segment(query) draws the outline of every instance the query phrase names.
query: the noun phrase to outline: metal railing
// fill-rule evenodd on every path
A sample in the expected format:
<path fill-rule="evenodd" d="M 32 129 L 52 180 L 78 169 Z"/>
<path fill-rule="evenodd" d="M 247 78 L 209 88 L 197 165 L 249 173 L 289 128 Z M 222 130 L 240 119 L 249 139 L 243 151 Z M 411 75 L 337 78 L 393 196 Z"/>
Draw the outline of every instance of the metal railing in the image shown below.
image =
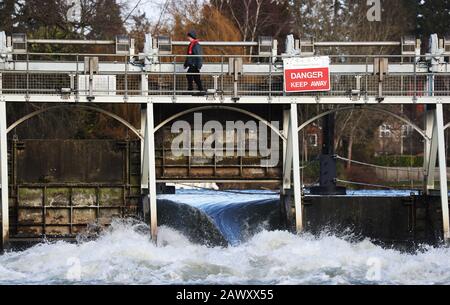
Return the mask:
<path fill-rule="evenodd" d="M 122 55 L 100 54 L 28 53 L 29 54 L 14 54 L 14 61 L 6 64 L 0 71 L 2 75 L 1 94 L 24 95 L 73 95 L 80 96 L 92 94 L 99 96 L 117 95 L 122 96 L 171 96 L 190 95 L 186 78 L 189 74 L 182 66 L 186 55 L 160 55 L 147 60 L 147 64 L 134 58 Z M 204 87 L 209 93 L 224 96 L 314 96 L 327 97 L 351 96 L 357 90 L 358 95 L 370 97 L 379 95 L 379 77 L 373 74 L 373 60 L 379 56 L 359 55 L 331 56 L 331 92 L 284 93 L 282 56 L 248 56 L 226 55 L 203 55 L 204 66 L 200 74 Z M 445 63 L 443 72 L 430 74 L 425 56 L 381 56 L 389 58 L 389 74 L 384 77 L 383 86 L 383 96 L 409 96 L 413 97 L 430 96 L 450 96 L 450 70 Z M 244 63 L 242 72 L 237 79 L 237 91 L 235 91 L 235 78 L 229 71 L 229 58 L 242 58 Z M 85 57 L 99 57 L 99 70 L 90 78 L 84 67 Z M 428 83 L 431 78 L 434 83 L 433 89 Z M 88 87 L 92 81 L 93 91 Z"/>

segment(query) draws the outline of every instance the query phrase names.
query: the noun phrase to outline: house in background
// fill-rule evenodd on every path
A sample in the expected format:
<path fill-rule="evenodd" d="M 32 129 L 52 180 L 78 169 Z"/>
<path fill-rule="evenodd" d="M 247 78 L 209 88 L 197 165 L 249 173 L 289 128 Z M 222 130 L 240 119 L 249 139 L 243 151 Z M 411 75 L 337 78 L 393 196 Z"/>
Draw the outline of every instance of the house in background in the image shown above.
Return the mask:
<path fill-rule="evenodd" d="M 310 157 L 316 156 L 320 154 L 322 143 L 322 127 L 317 124 L 318 123 L 314 123 L 306 127 L 303 137 L 303 155 L 306 160 L 310 160 Z"/>
<path fill-rule="evenodd" d="M 376 155 L 401 155 L 405 154 L 405 147 L 405 143 L 410 144 L 412 131 L 409 125 L 396 124 L 392 122 L 385 122 L 379 126 L 377 141 L 376 151 Z M 410 145 L 406 145 L 409 149 Z M 412 154 L 409 151 L 408 154 Z"/>
<path fill-rule="evenodd" d="M 397 120 L 387 120 L 378 127 L 375 136 L 376 141 L 375 150 L 375 156 L 390 155 L 418 155 L 422 154 L 424 145 L 422 137 L 418 134 L 415 131 L 411 126 Z"/>

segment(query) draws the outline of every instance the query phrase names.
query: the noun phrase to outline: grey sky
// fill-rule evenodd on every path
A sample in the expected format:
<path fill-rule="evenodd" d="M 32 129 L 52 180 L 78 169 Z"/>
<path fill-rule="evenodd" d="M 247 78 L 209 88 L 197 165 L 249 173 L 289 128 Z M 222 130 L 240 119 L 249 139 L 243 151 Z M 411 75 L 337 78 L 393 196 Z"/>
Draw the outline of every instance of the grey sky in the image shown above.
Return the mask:
<path fill-rule="evenodd" d="M 137 11 L 145 12 L 147 16 L 152 22 L 156 21 L 159 17 L 163 6 L 166 1 L 167 0 L 141 0 L 141 1 L 136 10 Z M 139 1 L 140 0 L 122 0 L 123 3 L 127 3 L 128 7 L 130 12 L 134 7 Z"/>

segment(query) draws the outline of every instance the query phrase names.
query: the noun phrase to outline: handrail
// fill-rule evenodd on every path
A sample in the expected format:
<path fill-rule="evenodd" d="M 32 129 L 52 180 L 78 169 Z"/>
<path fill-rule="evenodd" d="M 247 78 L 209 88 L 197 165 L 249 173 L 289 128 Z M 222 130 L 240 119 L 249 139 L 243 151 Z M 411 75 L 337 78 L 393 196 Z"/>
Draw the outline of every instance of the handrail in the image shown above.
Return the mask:
<path fill-rule="evenodd" d="M 113 40 L 73 40 L 51 39 L 28 39 L 27 42 L 33 44 L 57 44 L 78 45 L 113 45 L 117 42 Z"/>
<path fill-rule="evenodd" d="M 425 60 L 427 56 L 403 56 L 393 55 L 389 56 L 371 55 L 366 56 L 356 55 L 331 55 L 331 91 L 288 94 L 287 96 L 332 97 L 345 97 L 350 99 L 365 100 L 369 97 L 378 97 L 378 77 L 373 75 L 373 58 L 384 57 L 391 59 L 389 63 L 389 73 L 383 82 L 383 96 L 405 96 L 415 100 L 429 94 L 424 82 L 427 76 L 435 75 L 435 94 L 437 98 L 441 95 L 450 96 L 450 69 L 445 69 L 441 72 L 430 72 L 426 62 L 405 61 L 400 59 L 420 58 Z M 177 95 L 188 95 L 185 76 L 196 74 L 186 72 L 182 64 L 186 55 L 155 55 L 149 59 L 138 61 L 126 55 L 92 54 L 92 56 L 100 57 L 98 70 L 94 77 L 100 82 L 110 81 L 101 77 L 112 76 L 112 83 L 94 88 L 95 96 L 114 95 L 129 98 L 133 96 L 150 95 L 173 96 L 175 101 Z M 84 54 L 48 53 L 24 53 L 16 57 L 12 63 L 0 64 L 0 71 L 3 75 L 3 94 L 14 95 L 62 95 L 67 96 L 85 94 L 89 91 L 82 85 L 87 84 L 84 71 Z M 206 89 L 214 89 L 215 98 L 238 94 L 235 96 L 266 96 L 270 100 L 275 97 L 283 95 L 283 66 L 281 59 L 293 56 L 245 55 L 204 55 L 204 67 L 199 74 L 206 84 Z M 244 57 L 243 71 L 237 77 L 237 93 L 233 91 L 234 80 L 230 74 L 228 58 Z M 142 76 L 148 77 L 148 89 L 142 85 Z"/>
<path fill-rule="evenodd" d="M 243 47 L 258 46 L 258 42 L 240 41 L 200 41 L 200 44 L 203 46 L 225 47 Z M 172 46 L 187 46 L 189 45 L 189 41 L 172 41 Z"/>
<path fill-rule="evenodd" d="M 288 58 L 305 58 L 319 56 L 321 55 L 312 55 L 308 54 L 304 55 L 289 55 L 285 54 L 269 55 L 261 54 L 263 55 L 233 54 L 205 54 L 201 55 L 188 55 L 191 57 L 218 58 L 222 57 L 231 58 L 260 58 L 258 59 L 264 58 L 268 59 L 273 58 L 277 58 L 281 59 Z M 385 58 L 408 59 L 418 58 L 424 60 L 430 56 L 424 55 L 396 55 L 380 54 L 376 55 L 370 54 L 347 54 L 335 54 L 325 55 L 333 59 L 337 59 L 346 58 L 350 59 L 361 58 Z M 22 56 L 24 55 L 37 56 L 65 56 L 70 57 L 79 55 L 80 56 L 112 57 L 123 57 L 125 54 L 105 53 L 70 53 L 54 52 L 50 53 L 46 52 L 28 52 L 24 53 L 20 52 L 13 52 L 10 54 Z M 152 54 L 151 56 L 159 58 L 184 57 L 189 56 L 184 54 Z M 138 57 L 138 55 L 133 55 L 133 57 Z"/>
<path fill-rule="evenodd" d="M 345 41 L 341 42 L 335 41 L 325 41 L 321 42 L 314 42 L 313 45 L 317 47 L 349 47 L 372 46 L 401 46 L 401 42 L 395 41 Z M 75 45 L 73 44 L 82 45 L 113 45 L 117 42 L 114 40 L 96 40 L 54 39 L 27 39 L 27 43 L 40 44 L 60 44 Z M 226 47 L 244 47 L 257 46 L 260 44 L 255 41 L 199 41 L 203 46 Z M 189 46 L 189 41 L 171 41 L 171 46 Z"/>
<path fill-rule="evenodd" d="M 370 41 L 349 42 L 339 42 L 333 41 L 335 42 L 316 42 L 315 41 L 314 46 L 319 47 L 361 47 L 365 46 L 369 47 L 384 46 L 401 46 L 401 42 L 389 41 L 383 41 L 377 42 L 373 41 L 369 42 Z"/>

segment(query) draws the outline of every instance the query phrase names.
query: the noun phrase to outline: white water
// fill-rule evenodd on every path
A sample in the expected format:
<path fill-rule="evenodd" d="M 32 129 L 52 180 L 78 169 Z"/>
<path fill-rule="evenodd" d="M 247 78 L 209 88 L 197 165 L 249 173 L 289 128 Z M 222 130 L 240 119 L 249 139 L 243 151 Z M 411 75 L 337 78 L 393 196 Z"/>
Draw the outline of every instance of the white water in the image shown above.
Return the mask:
<path fill-rule="evenodd" d="M 166 227 L 160 228 L 158 246 L 154 245 L 149 239 L 148 227 L 129 221 L 117 221 L 96 240 L 75 244 L 63 242 L 38 245 L 23 252 L 11 252 L 0 256 L 0 284 L 50 284 L 54 283 L 75 284 L 288 284 L 450 284 L 450 248 L 430 248 L 416 254 L 407 254 L 394 250 L 386 250 L 368 241 L 354 243 L 326 234 L 319 238 L 308 235 L 299 236 L 279 231 L 272 232 L 262 231 L 251 238 L 228 248 L 211 248 L 190 243 L 182 234 Z M 188 190 L 176 195 L 160 197 L 189 204 L 205 210 L 214 205 L 221 208 L 238 203 L 277 198 L 276 194 L 247 192 L 240 194 Z M 380 194 L 354 193 L 353 196 L 384 195 Z"/>
<path fill-rule="evenodd" d="M 286 232 L 261 232 L 247 242 L 235 247 L 221 248 L 208 248 L 204 246 L 191 244 L 185 237 L 168 228 L 160 228 L 159 247 L 154 246 L 140 225 L 129 222 L 115 222 L 111 228 L 98 239 L 76 245 L 63 242 L 39 245 L 22 252 L 8 253 L 0 257 L 0 284 L 42 284 L 57 283 L 138 284 L 364 284 L 368 283 L 383 284 L 450 284 L 450 249 L 428 249 L 427 252 L 414 255 L 383 249 L 367 241 L 354 244 L 332 236 L 317 238 L 306 236 L 299 237 Z"/>

